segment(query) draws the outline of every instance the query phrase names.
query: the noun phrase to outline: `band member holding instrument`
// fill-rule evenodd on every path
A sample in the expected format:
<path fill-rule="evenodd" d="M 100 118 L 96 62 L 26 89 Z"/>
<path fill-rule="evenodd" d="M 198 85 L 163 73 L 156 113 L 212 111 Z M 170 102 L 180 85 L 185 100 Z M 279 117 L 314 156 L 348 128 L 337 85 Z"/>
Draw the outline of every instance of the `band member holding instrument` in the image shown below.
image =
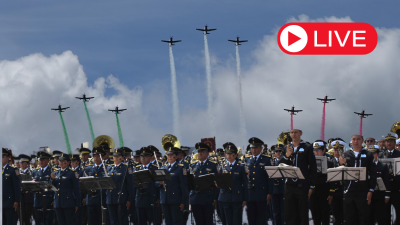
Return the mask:
<path fill-rule="evenodd" d="M 343 219 L 343 185 L 341 181 L 337 181 L 339 182 L 334 182 L 331 184 L 331 188 L 329 194 L 329 198 L 328 200 L 331 205 L 332 209 L 332 213 L 335 219 L 334 221 L 334 225 L 342 225 Z M 331 144 L 334 150 L 333 155 L 333 167 L 339 167 L 340 158 L 343 154 L 344 152 L 344 147 L 346 144 L 345 142 L 338 138 L 337 138 Z"/>
<path fill-rule="evenodd" d="M 285 187 L 285 217 L 287 225 L 297 225 L 299 222 L 303 225 L 308 225 L 309 221 L 308 214 L 308 202 L 313 192 L 315 180 L 317 175 L 316 161 L 312 145 L 307 144 L 301 139 L 302 131 L 298 129 L 294 129 L 289 132 L 292 139 L 292 142 L 284 147 L 279 163 L 282 163 L 300 168 L 301 171 L 305 179 L 287 179 Z"/>
<path fill-rule="evenodd" d="M 373 156 L 371 152 L 370 152 L 362 146 L 363 141 L 363 137 L 360 135 L 353 135 L 351 139 L 352 144 L 352 148 L 344 153 L 344 157 L 340 157 L 340 165 L 344 165 L 347 167 L 366 167 L 366 181 L 344 181 L 344 201 L 345 221 L 349 224 L 357 224 L 364 225 L 368 224 L 369 218 L 369 206 L 371 202 L 373 193 L 376 186 L 376 178 L 373 171 Z"/>
<path fill-rule="evenodd" d="M 273 182 L 272 189 L 272 208 L 274 225 L 283 225 L 284 223 L 284 195 L 285 179 L 281 178 L 276 178 L 278 179 L 273 179 L 272 184 Z M 271 146 L 271 150 L 275 152 L 275 158 L 272 159 L 272 166 L 278 166 L 278 161 L 281 156 L 282 150 L 284 146 L 283 144 L 276 144 L 278 145 Z"/>
<path fill-rule="evenodd" d="M 23 204 L 21 204 L 22 209 L 22 219 L 24 224 L 28 224 L 32 223 L 30 221 L 31 217 L 33 217 L 33 206 L 34 200 L 33 193 L 30 193 L 25 191 L 21 193 L 21 195 L 23 200 Z M 24 154 L 20 154 L 19 157 L 20 158 L 21 170 L 20 174 L 31 175 L 32 175 L 32 171 L 30 170 L 29 165 L 31 158 L 30 156 Z"/>

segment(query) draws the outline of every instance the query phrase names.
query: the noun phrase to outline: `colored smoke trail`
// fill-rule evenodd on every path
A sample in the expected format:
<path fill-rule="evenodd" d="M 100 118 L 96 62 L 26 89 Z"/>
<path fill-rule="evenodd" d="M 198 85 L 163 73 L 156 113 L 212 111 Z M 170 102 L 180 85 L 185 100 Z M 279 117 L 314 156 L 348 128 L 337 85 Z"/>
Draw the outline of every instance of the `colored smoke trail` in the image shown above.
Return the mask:
<path fill-rule="evenodd" d="M 213 111 L 213 99 L 212 86 L 211 67 L 210 57 L 209 52 L 207 38 L 206 34 L 204 32 L 205 57 L 206 76 L 207 88 L 208 106 L 208 110 L 210 126 L 211 135 L 215 136 L 216 132 L 215 133 L 215 129 L 216 131 L 214 118 Z"/>
<path fill-rule="evenodd" d="M 59 113 L 62 125 L 63 126 L 64 136 L 67 148 L 68 154 L 72 154 L 72 153 L 69 140 L 65 124 L 63 118 L 61 111 L 59 111 Z"/>
<path fill-rule="evenodd" d="M 114 113 L 116 114 L 117 127 L 118 129 L 119 143 L 119 147 L 121 147 L 119 148 L 124 147 L 123 137 L 122 135 L 122 131 L 120 125 L 119 119 L 118 117 L 118 113 Z"/>
<path fill-rule="evenodd" d="M 360 118 L 360 131 L 359 132 L 362 137 L 362 124 L 363 120 L 362 122 L 363 117 L 361 115 Z"/>
<path fill-rule="evenodd" d="M 92 143 L 93 143 L 95 138 L 92 125 L 91 119 L 87 108 L 86 102 L 87 101 L 83 100 L 84 105 L 87 117 L 87 119 L 89 124 L 90 134 L 91 132 Z"/>
<path fill-rule="evenodd" d="M 322 116 L 321 129 L 321 135 L 320 139 L 322 140 L 326 139 L 324 138 L 325 136 L 325 108 L 326 104 L 324 101 L 323 110 Z"/>
<path fill-rule="evenodd" d="M 174 59 L 172 48 L 172 44 L 169 44 L 170 67 L 171 73 L 171 87 L 172 91 L 173 111 L 173 129 L 174 135 L 180 138 L 180 133 L 179 120 L 180 122 L 179 107 L 178 92 L 177 88 L 176 75 Z"/>
<path fill-rule="evenodd" d="M 238 80 L 239 90 L 239 94 L 240 112 L 240 116 L 241 134 L 241 141 L 245 142 L 246 136 L 246 126 L 244 116 L 243 107 L 242 92 L 241 73 L 240 61 L 239 50 L 238 45 L 236 45 L 236 63 Z"/>
<path fill-rule="evenodd" d="M 293 130 L 293 113 L 291 111 L 291 130 Z"/>

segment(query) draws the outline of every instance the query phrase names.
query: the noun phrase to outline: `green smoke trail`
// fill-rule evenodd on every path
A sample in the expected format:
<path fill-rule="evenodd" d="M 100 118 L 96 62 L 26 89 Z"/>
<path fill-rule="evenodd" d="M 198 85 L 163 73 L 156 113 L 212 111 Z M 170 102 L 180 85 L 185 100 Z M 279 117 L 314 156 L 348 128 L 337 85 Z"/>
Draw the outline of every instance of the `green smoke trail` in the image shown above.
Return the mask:
<path fill-rule="evenodd" d="M 61 111 L 59 111 L 60 117 L 62 124 L 64 133 L 65 141 L 67 146 L 68 154 L 72 154 L 72 153 L 69 140 L 66 128 L 62 115 Z"/>
<path fill-rule="evenodd" d="M 118 113 L 116 113 L 117 129 L 118 127 L 119 142 L 120 148 L 123 147 L 124 147 L 123 137 L 122 135 L 122 131 L 120 125 L 119 119 L 118 117 Z"/>
<path fill-rule="evenodd" d="M 88 122 L 89 124 L 90 131 L 92 140 L 92 144 L 93 143 L 95 138 L 93 130 L 92 124 L 89 113 L 87 107 L 85 100 L 83 100 L 83 101 L 85 108 L 86 113 Z"/>

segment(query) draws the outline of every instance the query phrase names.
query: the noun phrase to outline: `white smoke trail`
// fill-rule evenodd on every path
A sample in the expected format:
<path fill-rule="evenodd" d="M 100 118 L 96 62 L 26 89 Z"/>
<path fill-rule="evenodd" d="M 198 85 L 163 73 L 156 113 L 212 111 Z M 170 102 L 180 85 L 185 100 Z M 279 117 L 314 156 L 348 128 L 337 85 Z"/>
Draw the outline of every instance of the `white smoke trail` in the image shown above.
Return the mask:
<path fill-rule="evenodd" d="M 241 135 L 240 139 L 241 143 L 245 143 L 246 141 L 246 125 L 244 117 L 243 107 L 242 92 L 241 73 L 240 63 L 239 48 L 237 44 L 236 47 L 236 62 L 238 81 L 239 89 L 238 93 L 239 93 L 240 114 L 240 129 Z"/>
<path fill-rule="evenodd" d="M 210 57 L 208 47 L 207 37 L 205 33 L 204 34 L 205 56 L 206 77 L 207 86 L 208 110 L 211 134 L 209 135 L 215 136 L 216 134 L 216 129 L 214 116 L 213 111 L 213 99 L 212 86 L 211 67 Z"/>
<path fill-rule="evenodd" d="M 171 88 L 172 92 L 173 110 L 173 133 L 176 137 L 181 138 L 180 133 L 179 120 L 180 122 L 179 109 L 178 91 L 177 88 L 176 75 L 174 59 L 172 48 L 172 44 L 169 44 L 170 67 L 171 73 Z"/>

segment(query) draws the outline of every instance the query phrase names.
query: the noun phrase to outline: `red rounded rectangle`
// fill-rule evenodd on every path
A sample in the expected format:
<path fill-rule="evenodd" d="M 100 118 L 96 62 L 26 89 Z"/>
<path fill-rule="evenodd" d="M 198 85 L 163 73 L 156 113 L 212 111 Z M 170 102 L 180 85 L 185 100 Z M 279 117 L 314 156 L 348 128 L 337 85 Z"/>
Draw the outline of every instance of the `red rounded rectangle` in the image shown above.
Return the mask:
<path fill-rule="evenodd" d="M 314 23 L 300 22 L 298 23 L 289 23 L 282 26 L 278 33 L 278 45 L 283 52 L 293 55 L 363 55 L 368 54 L 374 50 L 378 41 L 378 36 L 374 27 L 367 23 L 343 22 L 345 23 Z"/>

